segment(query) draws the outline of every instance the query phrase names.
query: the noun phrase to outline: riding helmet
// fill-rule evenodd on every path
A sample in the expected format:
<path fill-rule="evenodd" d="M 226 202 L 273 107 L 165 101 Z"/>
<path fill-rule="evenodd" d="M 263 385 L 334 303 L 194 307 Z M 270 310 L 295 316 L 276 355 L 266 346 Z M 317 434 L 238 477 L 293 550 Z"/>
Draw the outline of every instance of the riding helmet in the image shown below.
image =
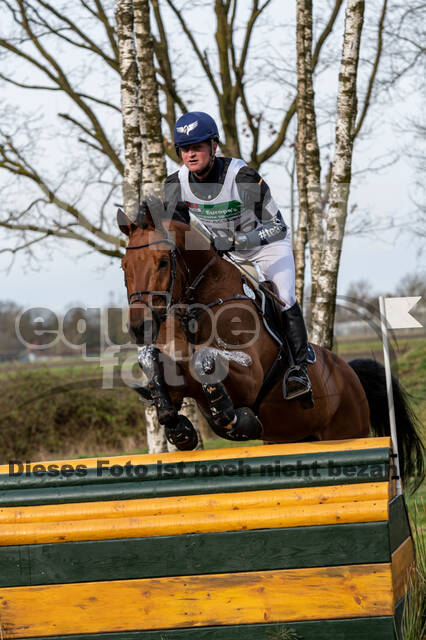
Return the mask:
<path fill-rule="evenodd" d="M 205 141 L 211 139 L 218 141 L 219 137 L 218 129 L 215 121 L 209 114 L 202 112 L 195 111 L 184 114 L 178 118 L 174 127 L 174 143 L 177 154 L 180 147 Z"/>

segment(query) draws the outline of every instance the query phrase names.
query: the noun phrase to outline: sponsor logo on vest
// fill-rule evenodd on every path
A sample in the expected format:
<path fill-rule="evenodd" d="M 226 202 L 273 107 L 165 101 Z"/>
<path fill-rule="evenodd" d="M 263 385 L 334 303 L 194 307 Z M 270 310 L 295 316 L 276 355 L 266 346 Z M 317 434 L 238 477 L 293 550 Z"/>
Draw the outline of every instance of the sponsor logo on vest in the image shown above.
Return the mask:
<path fill-rule="evenodd" d="M 235 200 L 226 202 L 214 204 L 203 204 L 187 202 L 189 211 L 205 222 L 218 222 L 225 221 L 239 217 L 241 214 L 241 203 Z"/>

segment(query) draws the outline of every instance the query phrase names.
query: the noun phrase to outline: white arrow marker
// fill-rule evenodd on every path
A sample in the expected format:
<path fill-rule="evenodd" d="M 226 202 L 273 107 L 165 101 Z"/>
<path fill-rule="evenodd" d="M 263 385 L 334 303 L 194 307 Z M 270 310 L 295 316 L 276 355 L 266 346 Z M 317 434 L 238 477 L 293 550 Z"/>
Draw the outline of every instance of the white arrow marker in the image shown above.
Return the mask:
<path fill-rule="evenodd" d="M 385 314 L 388 327 L 392 329 L 413 328 L 421 328 L 422 326 L 409 312 L 417 303 L 421 299 L 421 295 L 416 297 L 406 297 L 384 298 Z"/>

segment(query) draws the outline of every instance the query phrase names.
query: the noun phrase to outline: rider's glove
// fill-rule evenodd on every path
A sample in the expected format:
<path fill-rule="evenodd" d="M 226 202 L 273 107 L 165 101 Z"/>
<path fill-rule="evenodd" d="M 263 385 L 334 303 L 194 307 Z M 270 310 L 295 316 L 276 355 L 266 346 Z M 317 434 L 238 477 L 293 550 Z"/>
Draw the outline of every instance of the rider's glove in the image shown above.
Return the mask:
<path fill-rule="evenodd" d="M 217 252 L 222 254 L 225 252 L 234 250 L 235 246 L 233 237 L 230 233 L 229 235 L 217 235 L 212 238 L 211 243 L 213 247 Z"/>

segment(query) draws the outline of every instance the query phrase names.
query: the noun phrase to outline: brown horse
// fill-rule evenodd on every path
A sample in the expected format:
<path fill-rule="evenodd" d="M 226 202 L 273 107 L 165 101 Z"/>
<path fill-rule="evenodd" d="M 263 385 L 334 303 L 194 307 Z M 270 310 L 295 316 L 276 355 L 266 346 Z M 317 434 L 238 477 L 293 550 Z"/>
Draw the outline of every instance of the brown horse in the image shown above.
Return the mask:
<path fill-rule="evenodd" d="M 196 444 L 196 435 L 190 422 L 178 413 L 184 396 L 194 398 L 215 432 L 222 437 L 233 440 L 260 438 L 267 442 L 284 443 L 312 440 L 327 440 L 366 437 L 370 431 L 370 423 L 376 435 L 390 434 L 383 365 L 371 360 L 359 360 L 349 364 L 325 348 L 315 346 L 316 361 L 308 369 L 312 385 L 314 406 L 307 409 L 299 399 L 283 400 L 281 360 L 286 360 L 283 350 L 264 325 L 258 300 L 238 269 L 229 260 L 222 258 L 196 230 L 177 220 L 169 220 L 155 225 L 147 205 L 134 225 L 119 210 L 119 227 L 130 239 L 122 261 L 129 302 L 129 328 L 139 346 L 139 362 L 148 378 L 148 389 L 140 387 L 139 392 L 154 401 L 160 423 L 165 425 L 167 438 L 181 449 L 192 449 Z M 414 421 L 398 383 L 394 380 L 394 391 L 403 473 L 407 476 L 422 474 L 422 447 Z"/>

